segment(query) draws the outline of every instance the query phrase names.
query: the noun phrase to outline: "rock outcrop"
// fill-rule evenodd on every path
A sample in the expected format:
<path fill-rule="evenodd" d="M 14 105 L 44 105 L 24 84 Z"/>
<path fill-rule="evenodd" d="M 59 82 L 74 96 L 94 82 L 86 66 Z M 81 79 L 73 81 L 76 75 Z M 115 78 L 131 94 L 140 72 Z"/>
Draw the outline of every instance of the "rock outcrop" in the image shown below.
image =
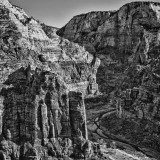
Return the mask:
<path fill-rule="evenodd" d="M 105 93 L 108 100 L 106 100 L 99 98 L 97 105 L 103 108 L 114 110 L 114 111 L 108 114 L 104 111 L 104 115 L 98 123 L 104 133 L 109 132 L 112 138 L 116 136 L 119 140 L 124 141 L 139 147 L 146 151 L 148 155 L 156 151 L 158 156 L 160 151 L 159 120 L 159 97 L 160 89 L 159 91 L 160 82 L 159 80 L 160 76 L 159 72 L 160 58 L 159 54 L 160 42 L 160 3 L 148 2 L 133 2 L 122 6 L 119 10 L 106 12 L 91 12 L 86 14 L 82 14 L 74 17 L 62 28 L 57 31 L 57 34 L 79 44 L 84 47 L 95 56 L 99 57 L 102 61 L 97 73 L 97 82 L 99 85 L 100 92 Z M 89 127 L 92 131 L 97 128 L 91 120 L 91 114 L 89 114 L 90 118 L 90 123 Z M 92 99 L 86 101 L 92 106 L 88 105 L 89 109 L 93 107 Z"/>

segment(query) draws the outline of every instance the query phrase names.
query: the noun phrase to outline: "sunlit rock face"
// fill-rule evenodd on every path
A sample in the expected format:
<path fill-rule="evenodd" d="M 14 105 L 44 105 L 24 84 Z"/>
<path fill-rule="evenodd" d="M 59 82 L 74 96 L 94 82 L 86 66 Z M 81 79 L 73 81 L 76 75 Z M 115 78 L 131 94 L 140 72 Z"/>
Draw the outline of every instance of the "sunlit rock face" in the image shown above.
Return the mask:
<path fill-rule="evenodd" d="M 90 52 L 101 59 L 101 63 L 97 73 L 97 81 L 100 91 L 106 95 L 103 97 L 99 97 L 96 99 L 87 99 L 86 105 L 88 109 L 89 127 L 90 131 L 99 132 L 95 134 L 104 133 L 100 135 L 103 137 L 106 133 L 106 140 L 108 136 L 114 139 L 136 145 L 149 155 L 159 155 L 160 139 L 159 135 L 160 127 L 159 110 L 160 72 L 159 68 L 160 64 L 160 58 L 159 54 L 160 48 L 160 3 L 148 2 L 133 2 L 122 6 L 118 11 L 100 12 L 91 12 L 86 14 L 82 14 L 74 17 L 62 28 L 57 31 L 57 34 L 74 42 L 78 43 L 86 48 Z M 99 107 L 97 111 L 96 106 L 100 106 Z M 97 123 L 99 127 L 94 124 Z M 109 135 L 105 132 L 110 133 Z"/>

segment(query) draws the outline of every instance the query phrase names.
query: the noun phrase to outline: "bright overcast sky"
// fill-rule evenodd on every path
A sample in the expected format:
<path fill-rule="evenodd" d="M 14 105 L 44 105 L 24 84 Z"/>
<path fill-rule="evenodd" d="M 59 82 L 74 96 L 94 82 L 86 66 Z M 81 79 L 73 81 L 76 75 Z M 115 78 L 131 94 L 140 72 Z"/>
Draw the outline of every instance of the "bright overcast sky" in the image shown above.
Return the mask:
<path fill-rule="evenodd" d="M 101 11 L 116 10 L 120 8 L 121 6 L 125 4 L 134 1 L 132 0 L 8 0 L 13 4 L 14 4 L 23 8 L 28 15 L 40 20 L 41 21 L 48 25 L 61 28 L 63 26 L 74 16 L 79 14 L 86 13 L 92 11 Z M 160 0 L 154 0 L 154 2 L 160 2 Z"/>

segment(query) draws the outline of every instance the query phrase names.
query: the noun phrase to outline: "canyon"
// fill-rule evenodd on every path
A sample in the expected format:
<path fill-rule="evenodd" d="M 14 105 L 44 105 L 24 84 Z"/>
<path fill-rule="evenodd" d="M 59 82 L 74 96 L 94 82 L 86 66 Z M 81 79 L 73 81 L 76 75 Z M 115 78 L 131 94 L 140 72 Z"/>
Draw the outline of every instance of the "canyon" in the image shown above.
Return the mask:
<path fill-rule="evenodd" d="M 73 160 L 71 159 L 101 160 L 106 159 L 111 160 L 126 159 L 141 160 L 158 159 L 160 142 L 159 133 L 159 65 L 159 51 L 160 7 L 159 3 L 144 2 L 134 2 L 123 6 L 118 11 L 100 12 L 93 12 L 76 16 L 66 25 L 60 29 L 46 25 L 38 20 L 28 16 L 20 7 L 12 5 L 8 0 L 0 0 L 0 135 L 0 159 L 9 160 Z"/>
<path fill-rule="evenodd" d="M 134 2 L 123 5 L 119 10 L 115 11 L 91 12 L 73 17 L 64 27 L 57 31 L 57 34 L 86 48 L 86 50 L 93 54 L 102 61 L 97 73 L 97 81 L 100 91 L 104 96 L 97 98 L 97 101 L 92 99 L 91 101 L 87 99 L 87 104 L 90 114 L 93 110 L 94 114 L 94 121 L 89 114 L 90 124 L 91 131 L 97 131 L 96 129 L 99 128 L 103 134 L 102 137 L 107 139 L 108 136 L 129 144 L 132 144 L 141 148 L 149 154 L 155 154 L 159 155 L 159 109 L 159 47 L 160 15 L 160 4 L 152 2 Z M 99 111 L 95 111 L 96 106 L 103 109 Z M 106 110 L 111 110 L 112 112 L 107 115 Z M 99 125 L 96 127 L 97 121 Z"/>

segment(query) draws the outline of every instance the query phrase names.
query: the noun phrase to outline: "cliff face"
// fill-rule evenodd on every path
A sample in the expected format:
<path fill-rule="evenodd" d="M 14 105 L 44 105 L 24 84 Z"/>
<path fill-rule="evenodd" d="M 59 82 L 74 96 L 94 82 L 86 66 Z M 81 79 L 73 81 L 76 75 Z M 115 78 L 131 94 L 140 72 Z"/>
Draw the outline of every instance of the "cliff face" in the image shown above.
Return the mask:
<path fill-rule="evenodd" d="M 125 5 L 116 11 L 102 12 L 91 12 L 86 14 L 82 14 L 74 17 L 62 28 L 57 31 L 58 34 L 71 40 L 77 42 L 82 45 L 86 47 L 89 51 L 98 53 L 102 53 L 106 54 L 111 52 L 110 51 L 106 52 L 108 48 L 112 48 L 116 51 L 116 55 L 123 58 L 123 57 L 128 58 L 126 56 L 135 52 L 135 49 L 139 42 L 146 38 L 147 40 L 147 36 L 150 32 L 154 36 L 156 36 L 158 42 L 158 35 L 159 37 L 158 31 L 160 27 L 159 20 L 160 22 L 159 3 L 147 2 L 134 2 Z M 147 43 L 151 43 L 153 40 L 153 36 L 152 38 L 150 34 L 150 41 Z"/>
<path fill-rule="evenodd" d="M 93 12 L 76 16 L 67 24 L 64 27 L 57 31 L 57 34 L 70 40 L 78 43 L 83 46 L 89 51 L 94 54 L 101 59 L 102 63 L 98 73 L 98 80 L 99 84 L 101 84 L 103 92 L 106 92 L 105 82 L 104 79 L 107 79 L 107 75 L 110 74 L 112 75 L 112 72 L 117 72 L 111 70 L 110 65 L 121 68 L 122 72 L 127 68 L 126 65 L 135 64 L 135 65 L 140 64 L 140 65 L 145 64 L 152 58 L 152 53 L 158 52 L 159 40 L 160 18 L 159 7 L 159 3 L 143 2 L 132 2 L 134 3 L 127 4 L 122 7 L 117 11 L 109 12 Z M 104 70 L 103 66 L 109 69 Z M 141 64 L 138 62 L 141 61 Z M 109 70 L 109 73 L 106 71 Z"/>
<path fill-rule="evenodd" d="M 2 140 L 0 144 L 0 159 L 5 157 L 9 159 L 16 158 L 24 159 L 41 158 L 46 158 L 49 156 L 61 157 L 62 155 L 61 151 L 57 151 L 57 153 L 53 154 L 54 150 L 50 151 L 54 147 L 49 140 L 57 141 L 59 136 L 61 139 L 66 138 L 77 140 L 76 139 L 81 132 L 81 138 L 87 139 L 86 121 L 85 114 L 84 96 L 98 94 L 98 86 L 96 82 L 96 73 L 100 63 L 99 59 L 95 58 L 82 47 L 56 35 L 56 28 L 47 26 L 31 17 L 29 17 L 21 8 L 12 5 L 6 0 L 0 0 L 0 132 L 5 140 Z M 13 147 L 15 143 L 20 146 L 24 146 L 20 148 Z M 47 144 L 48 146 L 48 151 L 43 148 Z M 29 147 L 25 149 L 25 143 Z M 36 150 L 35 151 L 32 147 L 33 145 Z M 9 152 L 8 146 L 11 148 Z M 65 153 L 69 156 L 69 152 Z M 9 134 L 12 133 L 12 138 Z"/>
<path fill-rule="evenodd" d="M 160 81 L 159 69 L 160 61 L 159 57 L 160 31 L 160 3 L 148 2 L 134 2 L 122 6 L 119 10 L 107 12 L 91 12 L 73 17 L 65 26 L 57 31 L 57 34 L 79 44 L 84 47 L 93 54 L 101 59 L 101 64 L 97 73 L 97 83 L 98 81 L 100 91 L 106 95 L 107 100 L 104 100 L 104 97 L 95 99 L 95 104 L 92 103 L 93 99 L 89 100 L 87 98 L 87 104 L 89 120 L 89 128 L 102 137 L 108 137 L 138 146 L 149 154 L 153 155 L 154 150 L 155 151 L 159 152 L 160 143 L 159 130 L 160 127 L 159 122 L 159 97 L 160 89 L 159 91 Z M 103 109 L 98 112 L 95 107 L 96 105 Z M 95 115 L 90 115 L 91 111 L 95 111 Z M 109 107 L 111 111 L 106 111 Z M 98 127 L 94 124 L 98 122 Z"/>

